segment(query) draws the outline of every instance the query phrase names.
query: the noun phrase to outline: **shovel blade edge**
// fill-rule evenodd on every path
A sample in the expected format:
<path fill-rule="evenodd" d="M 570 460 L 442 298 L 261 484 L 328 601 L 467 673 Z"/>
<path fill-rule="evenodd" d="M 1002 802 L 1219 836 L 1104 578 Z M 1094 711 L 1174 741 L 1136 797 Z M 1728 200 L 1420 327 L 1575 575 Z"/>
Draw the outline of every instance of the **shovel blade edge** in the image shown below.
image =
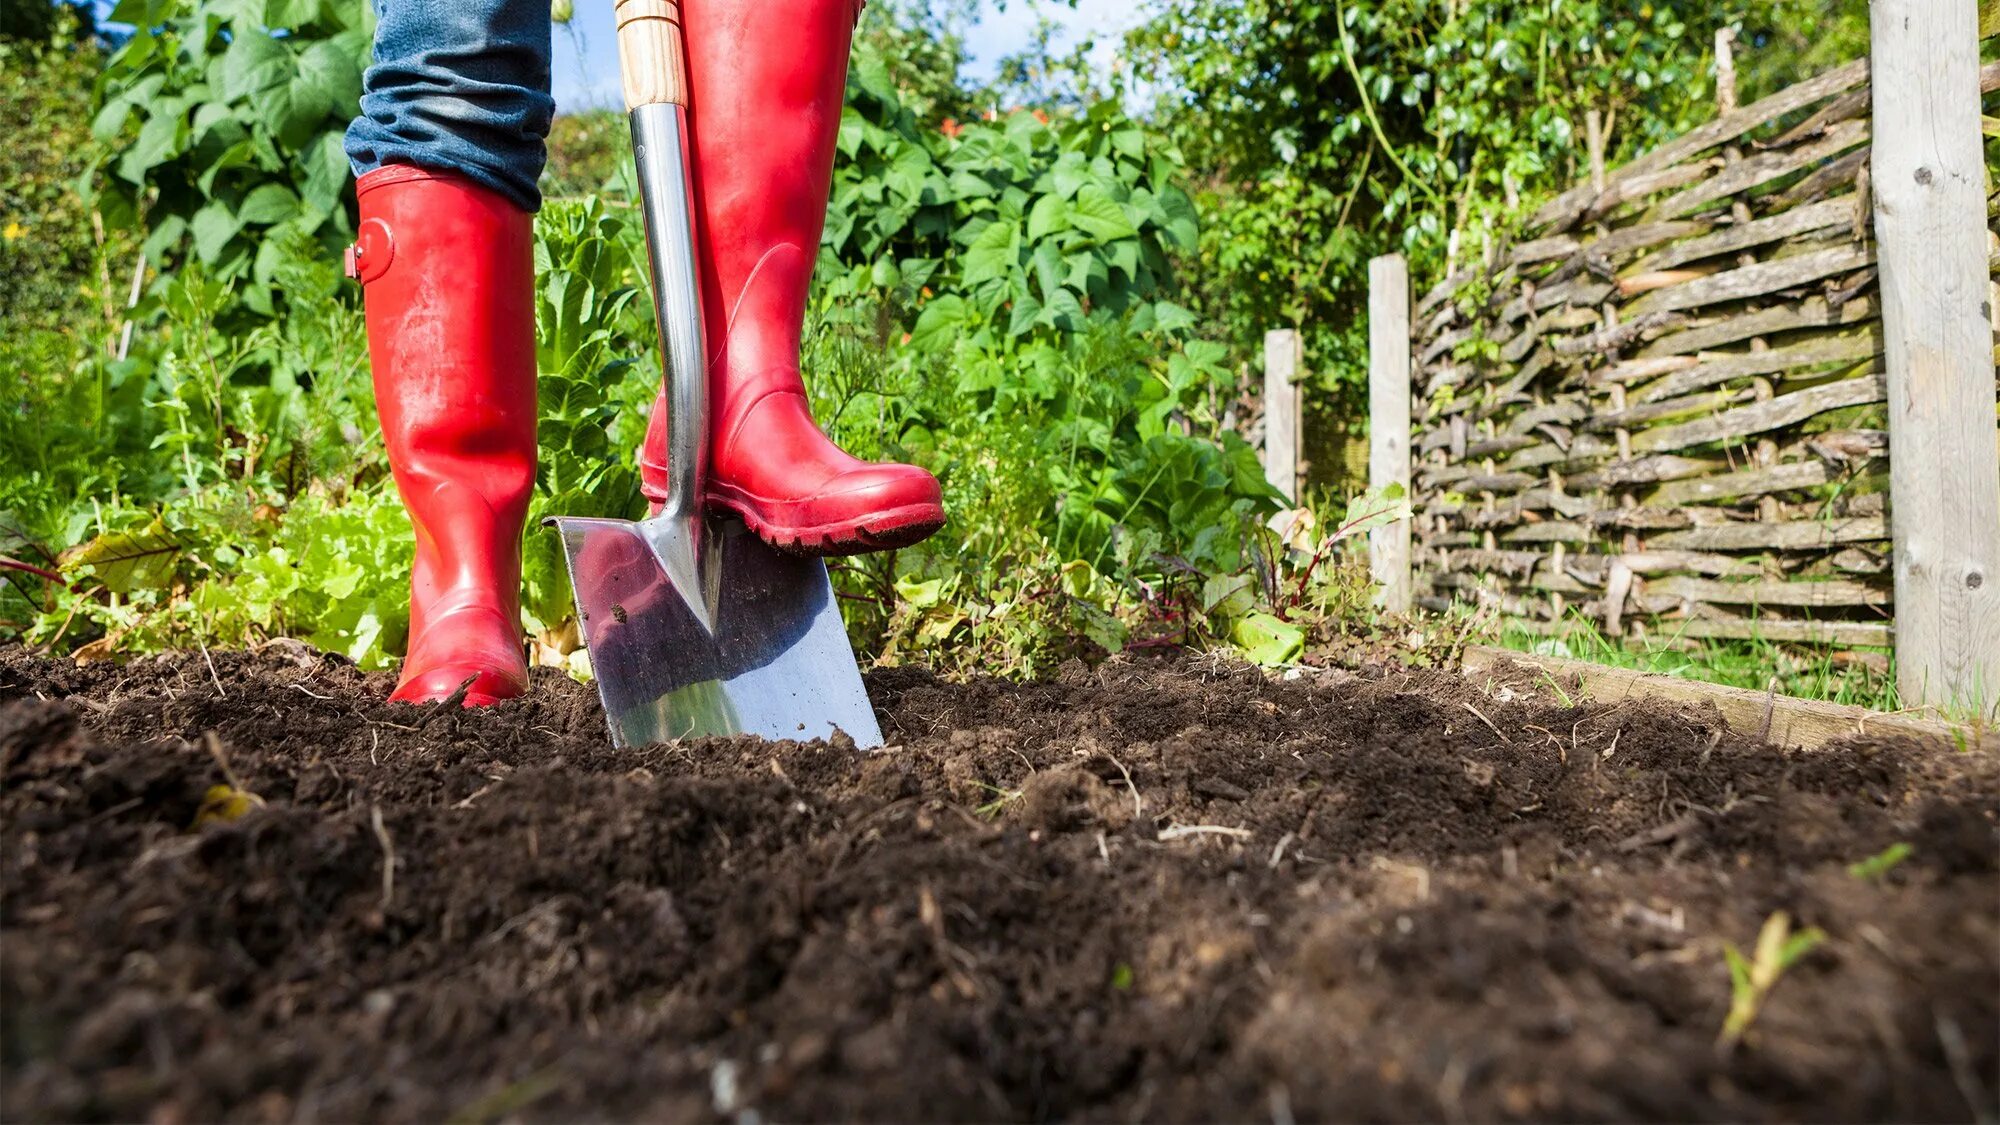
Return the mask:
<path fill-rule="evenodd" d="M 775 552 L 732 519 L 713 521 L 701 554 L 706 590 L 681 591 L 660 563 L 644 524 L 618 520 L 557 518 L 577 604 L 579 620 L 614 746 L 627 747 L 691 737 L 751 734 L 771 739 L 816 739 L 844 732 L 863 750 L 881 746 L 883 740 L 822 561 Z M 713 629 L 706 627 L 690 606 L 713 605 Z"/>

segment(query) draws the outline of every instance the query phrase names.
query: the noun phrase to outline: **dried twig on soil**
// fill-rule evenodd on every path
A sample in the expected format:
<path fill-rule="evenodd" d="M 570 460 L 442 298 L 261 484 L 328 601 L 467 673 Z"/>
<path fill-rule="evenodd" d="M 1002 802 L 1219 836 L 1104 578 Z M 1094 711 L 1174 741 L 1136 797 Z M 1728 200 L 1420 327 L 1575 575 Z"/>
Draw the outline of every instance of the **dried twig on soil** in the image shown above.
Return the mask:
<path fill-rule="evenodd" d="M 392 903 L 394 891 L 394 872 L 397 860 L 393 842 L 385 826 L 379 805 L 371 804 L 370 819 L 373 832 L 384 853 L 382 872 L 382 894 L 381 907 L 385 912 Z"/>
<path fill-rule="evenodd" d="M 1278 841 L 1267 864 L 1270 869 L 1275 869 L 1282 861 L 1284 853 L 1289 844 L 1295 839 L 1295 833 L 1287 832 Z"/>
<path fill-rule="evenodd" d="M 224 688 L 211 655 L 202 638 L 197 635 L 197 643 L 218 693 L 218 698 L 228 698 L 228 693 Z"/>
<path fill-rule="evenodd" d="M 1469 702 L 1461 704 L 1471 713 L 1501 739 L 1503 743 L 1510 744 L 1512 740 L 1481 712 Z"/>
<path fill-rule="evenodd" d="M 1956 1022 L 1943 1014 L 1934 1012 L 1934 1021 L 1939 1041 L 1955 1084 L 1968 1104 L 1980 1125 L 1991 1125 L 1997 1119 L 1987 1108 L 1990 1104 L 1971 1059 L 1967 1044 L 1962 1031 Z"/>
<path fill-rule="evenodd" d="M 1633 852 L 1649 846 L 1673 842 L 1700 825 L 1702 819 L 1698 813 L 1691 812 L 1676 819 L 1632 835 L 1619 842 L 1617 847 L 1620 852 Z"/>
<path fill-rule="evenodd" d="M 453 713 L 462 706 L 471 688 L 477 679 L 476 675 L 467 677 L 450 695 L 440 702 L 438 709 L 441 713 Z"/>
<path fill-rule="evenodd" d="M 216 732 L 210 729 L 203 734 L 206 748 L 222 774 L 225 781 L 232 789 L 243 790 L 243 786 L 231 767 L 226 753 Z"/>
<path fill-rule="evenodd" d="M 1374 869 L 1409 879 L 1419 901 L 1428 901 L 1430 897 L 1430 872 L 1427 867 L 1417 864 L 1400 862 L 1378 855 L 1373 860 L 1370 866 Z"/>
<path fill-rule="evenodd" d="M 1216 825 L 1174 825 L 1161 830 L 1156 837 L 1161 843 L 1192 836 L 1207 834 L 1228 836 L 1240 839 L 1249 839 L 1255 834 L 1247 829 Z"/>
<path fill-rule="evenodd" d="M 1130 792 L 1134 802 L 1134 821 L 1143 818 L 1143 800 L 1136 786 L 1128 769 L 1115 757 L 1107 753 L 1106 758 L 1118 768 Z"/>

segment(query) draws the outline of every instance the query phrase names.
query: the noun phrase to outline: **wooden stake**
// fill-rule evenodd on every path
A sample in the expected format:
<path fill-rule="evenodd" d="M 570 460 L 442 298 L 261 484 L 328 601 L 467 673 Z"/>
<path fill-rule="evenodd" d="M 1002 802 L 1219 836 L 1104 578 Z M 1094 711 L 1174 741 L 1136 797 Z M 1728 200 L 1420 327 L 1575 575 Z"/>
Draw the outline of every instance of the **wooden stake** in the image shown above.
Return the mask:
<path fill-rule="evenodd" d="M 1715 32 L 1715 46 L 1718 108 L 1721 115 L 1725 115 L 1738 109 L 1737 78 L 1733 55 L 1733 45 L 1736 33 L 1733 27 L 1723 27 Z"/>
<path fill-rule="evenodd" d="M 1605 151 L 1607 142 L 1602 114 L 1596 108 L 1586 112 L 1586 134 L 1591 182 L 1595 192 L 1601 195 L 1605 189 L 1607 172 Z"/>
<path fill-rule="evenodd" d="M 1898 680 L 1905 707 L 1933 705 L 2000 716 L 2000 449 L 1994 438 L 1995 371 L 1985 231 L 1985 176 L 1981 132 L 1977 0 L 1871 0 L 1874 137 L 1872 180 L 1888 381 Z"/>
<path fill-rule="evenodd" d="M 1411 483 L 1412 351 L 1411 328 L 1411 293 L 1407 263 L 1401 255 L 1388 255 L 1370 260 L 1369 319 L 1370 361 L 1369 398 L 1369 483 L 1371 490 L 1399 484 L 1407 497 Z M 1411 523 L 1404 520 L 1369 531 L 1369 552 L 1371 575 L 1380 588 L 1380 604 L 1391 613 L 1407 612 L 1411 604 Z"/>
<path fill-rule="evenodd" d="M 1294 504 L 1298 500 L 1299 464 L 1302 447 L 1302 391 L 1297 381 L 1302 363 L 1302 338 L 1295 329 L 1277 329 L 1266 332 L 1264 354 L 1264 463 L 1266 479 Z"/>

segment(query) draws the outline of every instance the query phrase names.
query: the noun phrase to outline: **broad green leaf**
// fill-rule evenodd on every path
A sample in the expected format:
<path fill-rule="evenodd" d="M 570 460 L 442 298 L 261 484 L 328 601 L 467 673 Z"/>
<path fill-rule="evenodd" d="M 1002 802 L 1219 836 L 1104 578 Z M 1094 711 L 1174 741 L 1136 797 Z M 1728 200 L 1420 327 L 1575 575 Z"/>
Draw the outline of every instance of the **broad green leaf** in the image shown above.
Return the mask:
<path fill-rule="evenodd" d="M 1068 215 L 1071 224 L 1102 243 L 1131 238 L 1138 233 L 1126 214 L 1124 208 L 1100 187 L 1094 184 L 1087 184 L 1079 190 L 1070 205 Z"/>
<path fill-rule="evenodd" d="M 941 600 L 944 583 L 942 579 L 919 580 L 911 576 L 905 576 L 895 579 L 894 587 L 900 597 L 914 608 L 926 609 L 938 604 Z"/>
<path fill-rule="evenodd" d="M 295 215 L 301 206 L 299 196 L 288 186 L 277 183 L 264 183 L 252 190 L 237 210 L 236 217 L 240 223 L 253 223 L 268 224 L 282 221 Z"/>
<path fill-rule="evenodd" d="M 213 200 L 195 213 L 189 225 L 196 254 L 206 264 L 213 264 L 219 260 L 225 248 L 241 228 L 243 222 L 221 200 Z"/>
<path fill-rule="evenodd" d="M 313 44 L 300 54 L 298 62 L 298 76 L 294 84 L 310 86 L 316 97 L 323 97 L 333 110 L 346 117 L 357 111 L 362 84 L 362 73 L 355 60 L 343 46 L 333 41 L 321 41 Z"/>
<path fill-rule="evenodd" d="M 250 30 L 262 26 L 266 11 L 266 0 L 204 0 L 202 7 L 204 16 L 221 15 L 230 26 L 233 34 L 246 33 Z"/>
<path fill-rule="evenodd" d="M 197 179 L 197 184 L 205 196 L 213 192 L 215 180 L 229 169 L 254 165 L 256 160 L 257 147 L 253 139 L 245 138 L 224 149 L 213 158 Z"/>
<path fill-rule="evenodd" d="M 1066 271 L 1065 284 L 1070 288 L 1080 293 L 1090 293 L 1096 288 L 1108 284 L 1110 271 L 1102 258 L 1088 251 L 1079 251 L 1068 256 L 1065 260 Z"/>
<path fill-rule="evenodd" d="M 264 91 L 255 100 L 262 123 L 287 147 L 302 147 L 336 107 L 336 84 L 341 77 L 336 74 L 330 75 L 324 69 L 308 71 L 302 68 L 292 81 Z M 318 53 L 323 64 L 329 56 L 339 58 L 338 52 L 322 42 L 306 54 Z"/>
<path fill-rule="evenodd" d="M 852 159 L 859 153 L 869 127 L 857 109 L 850 105 L 844 108 L 837 135 L 837 149 L 842 155 Z"/>
<path fill-rule="evenodd" d="M 1108 248 L 1111 266 L 1123 272 L 1127 280 L 1136 280 L 1139 272 L 1140 246 L 1137 238 L 1126 238 L 1111 244 Z"/>
<path fill-rule="evenodd" d="M 236 36 L 223 56 L 220 72 L 222 96 L 230 100 L 258 95 L 271 88 L 289 82 L 295 71 L 291 53 L 279 42 L 263 32 L 244 29 Z"/>
<path fill-rule="evenodd" d="M 140 530 L 103 533 L 65 558 L 62 565 L 65 573 L 75 573 L 86 567 L 111 592 L 123 596 L 139 589 L 162 588 L 170 582 L 184 545 L 157 516 L 151 524 Z"/>
<path fill-rule="evenodd" d="M 1057 194 L 1066 199 L 1076 196 L 1084 185 L 1089 182 L 1090 174 L 1081 153 L 1070 152 L 1061 157 L 1051 171 L 1052 182 Z"/>
<path fill-rule="evenodd" d="M 330 131 L 317 138 L 302 153 L 301 160 L 305 173 L 301 188 L 304 204 L 321 213 L 332 213 L 340 204 L 340 198 L 351 172 L 339 131 Z"/>
<path fill-rule="evenodd" d="M 1039 242 L 1049 235 L 1069 229 L 1069 223 L 1066 203 L 1060 196 L 1051 194 L 1039 197 L 1029 212 L 1027 234 L 1029 241 Z"/>
<path fill-rule="evenodd" d="M 963 259 L 963 282 L 968 285 L 976 285 L 1002 275 L 1011 268 L 1018 265 L 1021 235 L 1019 225 L 1011 221 L 998 221 L 987 225 L 972 242 Z"/>
<path fill-rule="evenodd" d="M 1306 633 L 1302 627 L 1279 619 L 1269 613 L 1257 612 L 1238 620 L 1232 632 L 1232 639 L 1242 650 L 1249 660 L 1267 667 L 1293 663 L 1302 654 Z"/>
<path fill-rule="evenodd" d="M 273 28 L 295 29 L 314 22 L 319 19 L 321 12 L 321 0 L 269 0 L 263 19 L 266 26 Z"/>
<path fill-rule="evenodd" d="M 159 261 L 175 246 L 186 233 L 188 223 L 180 215 L 168 214 L 155 221 L 141 251 L 152 261 Z"/>
<path fill-rule="evenodd" d="M 1082 328 L 1084 317 L 1083 309 L 1076 295 L 1066 288 L 1058 288 L 1048 295 L 1040 318 L 1042 322 L 1060 330 L 1073 331 Z"/>
<path fill-rule="evenodd" d="M 1196 212 L 1192 200 L 1178 187 L 1168 186 L 1157 195 L 1157 203 L 1166 218 L 1164 226 L 1165 232 L 1176 247 L 1182 249 L 1194 249 L 1198 239 L 1198 229 Z"/>
<path fill-rule="evenodd" d="M 1061 253 L 1052 242 L 1045 241 L 1037 245 L 1031 257 L 1030 262 L 1041 295 L 1045 300 L 1062 287 L 1065 267 Z"/>
<path fill-rule="evenodd" d="M 1250 589 L 1255 580 L 1254 575 L 1242 574 L 1213 574 L 1204 580 L 1201 598 L 1201 609 L 1205 613 L 1220 611 L 1227 617 L 1240 617 L 1252 609 L 1254 600 Z"/>
<path fill-rule="evenodd" d="M 1412 517 L 1412 509 L 1401 484 L 1391 484 L 1366 491 L 1350 502 L 1341 523 L 1331 537 L 1337 541 Z"/>
<path fill-rule="evenodd" d="M 962 200 L 970 200 L 984 198 L 997 194 L 994 185 L 983 176 L 968 170 L 959 170 L 952 173 L 948 181 L 949 187 L 955 198 Z"/>
<path fill-rule="evenodd" d="M 1158 330 L 1171 332 L 1191 327 L 1197 323 L 1197 319 L 1192 312 L 1181 306 L 1165 300 L 1156 302 L 1151 306 L 1154 318 L 1155 326 Z"/>
<path fill-rule="evenodd" d="M 1022 295 L 1015 299 L 1010 313 L 1007 330 L 1009 336 L 1018 337 L 1030 332 L 1043 310 L 1043 304 L 1031 295 Z"/>
<path fill-rule="evenodd" d="M 91 133 L 100 141 L 108 144 L 114 140 L 122 130 L 132 108 L 132 103 L 122 96 L 109 99 L 100 109 L 92 122 Z"/>
<path fill-rule="evenodd" d="M 180 113 L 157 114 L 147 119 L 134 142 L 119 162 L 118 175 L 130 183 L 143 184 L 150 170 L 180 154 L 185 148 L 187 140 L 187 126 Z"/>
<path fill-rule="evenodd" d="M 932 300 L 924 307 L 911 331 L 910 346 L 921 352 L 938 352 L 947 351 L 956 335 L 962 330 L 967 311 L 966 301 L 955 295 L 946 295 Z"/>

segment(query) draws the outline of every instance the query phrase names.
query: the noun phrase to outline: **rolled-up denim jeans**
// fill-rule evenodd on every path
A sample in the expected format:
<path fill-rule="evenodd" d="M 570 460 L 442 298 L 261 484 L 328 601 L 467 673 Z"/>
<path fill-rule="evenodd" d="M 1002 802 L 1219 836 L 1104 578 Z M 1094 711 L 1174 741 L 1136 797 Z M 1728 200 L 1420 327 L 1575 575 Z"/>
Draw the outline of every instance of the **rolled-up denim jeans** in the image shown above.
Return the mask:
<path fill-rule="evenodd" d="M 546 160 L 545 140 L 553 117 L 550 0 L 373 0 L 378 16 L 373 63 L 365 72 L 360 114 L 345 134 L 345 148 L 357 177 L 385 165 L 399 164 L 458 173 L 499 192 L 527 211 L 539 209 L 538 180 Z"/>

